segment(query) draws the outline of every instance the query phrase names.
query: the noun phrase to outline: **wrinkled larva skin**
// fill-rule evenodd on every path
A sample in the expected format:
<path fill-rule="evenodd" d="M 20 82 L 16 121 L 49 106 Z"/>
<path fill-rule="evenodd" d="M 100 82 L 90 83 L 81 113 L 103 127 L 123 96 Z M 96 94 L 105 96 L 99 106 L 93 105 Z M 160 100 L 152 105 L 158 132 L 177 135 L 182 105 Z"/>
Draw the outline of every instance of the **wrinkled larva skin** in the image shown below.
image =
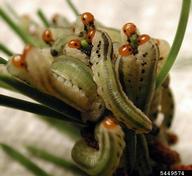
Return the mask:
<path fill-rule="evenodd" d="M 143 113 L 137 108 L 133 104 L 128 98 L 123 91 L 119 81 L 117 77 L 116 76 L 115 69 L 112 62 L 113 51 L 112 44 L 111 40 L 107 34 L 103 32 L 97 31 L 92 41 L 93 47 L 90 60 L 93 65 L 92 64 L 93 76 L 94 74 L 94 79 L 98 87 L 97 90 L 98 90 L 98 94 L 102 97 L 105 103 L 107 108 L 112 111 L 116 118 L 123 123 L 129 128 L 139 133 L 147 132 L 150 131 L 151 127 L 151 121 L 146 117 L 144 113 Z"/>
<path fill-rule="evenodd" d="M 91 115 L 90 119 L 84 119 L 89 120 L 94 120 L 98 118 L 101 114 L 103 107 L 102 103 L 97 96 L 96 89 L 96 85 L 93 80 L 92 73 L 91 69 L 78 59 L 72 58 L 69 56 L 62 56 L 56 60 L 54 60 L 50 53 L 47 49 L 42 49 L 32 48 L 28 53 L 25 59 L 25 67 L 16 67 L 12 62 L 11 58 L 7 66 L 7 69 L 12 75 L 21 79 L 42 91 L 52 95 L 62 100 L 66 103 L 79 110 L 85 113 L 87 112 L 87 116 Z M 92 104 L 95 104 L 96 102 L 100 104 L 98 111 L 94 110 Z"/>
<path fill-rule="evenodd" d="M 129 36 L 126 30 L 119 31 L 115 29 L 106 27 L 98 22 L 95 22 L 91 14 L 87 12 L 78 17 L 74 24 L 69 23 L 66 19 L 58 15 L 54 17 L 51 26 L 41 33 L 43 41 L 47 44 L 45 48 L 40 49 L 32 47 L 29 51 L 22 55 L 22 64 L 17 63 L 16 56 L 11 57 L 7 65 L 7 70 L 10 74 L 40 90 L 57 98 L 81 112 L 83 122 L 92 121 L 94 134 L 98 147 L 94 148 L 83 138 L 75 143 L 72 150 L 72 157 L 77 166 L 90 175 L 108 176 L 112 176 L 118 167 L 127 167 L 123 160 L 126 152 L 131 162 L 130 171 L 137 167 L 141 175 L 149 175 L 151 171 L 150 162 L 142 163 L 143 160 L 150 160 L 147 150 L 147 137 L 143 133 L 150 133 L 159 113 L 162 113 L 164 117 L 161 127 L 166 130 L 170 127 L 173 117 L 174 109 L 174 102 L 171 90 L 169 86 L 169 77 L 157 91 L 155 88 L 155 80 L 166 60 L 170 48 L 168 43 L 164 40 L 160 40 L 152 38 L 147 35 L 141 35 L 137 28 L 134 32 L 134 27 L 132 23 L 132 30 Z M 124 45 L 133 49 L 129 51 L 121 50 Z M 29 27 L 30 21 L 25 21 L 25 27 Z M 71 42 L 77 41 L 76 45 L 71 44 Z M 138 40 L 142 36 L 145 40 Z M 106 117 L 109 113 L 112 117 Z"/>
<path fill-rule="evenodd" d="M 159 51 L 154 40 L 150 39 L 149 41 L 142 45 L 138 47 L 138 54 L 132 55 L 125 57 L 120 58 L 119 71 L 120 80 L 127 95 L 135 104 L 135 105 L 141 109 L 146 112 L 148 108 L 149 104 L 148 104 L 152 98 L 153 92 L 155 85 L 155 81 L 157 70 L 157 65 L 159 57 Z"/>
<path fill-rule="evenodd" d="M 75 144 L 72 150 L 72 157 L 73 159 L 77 164 L 80 168 L 90 175 L 95 176 L 99 175 L 100 176 L 112 176 L 112 175 L 117 168 L 119 164 L 122 153 L 125 146 L 123 129 L 122 130 L 120 125 L 116 124 L 105 124 L 108 123 L 115 123 L 113 122 L 105 122 L 109 119 L 105 119 L 97 125 L 95 129 L 95 133 L 94 133 L 96 141 L 98 142 L 98 149 L 91 147 L 86 143 L 84 139 L 82 139 Z"/>
<path fill-rule="evenodd" d="M 48 92 L 48 90 L 50 90 L 49 82 L 50 78 L 50 67 L 53 61 L 53 59 L 48 49 L 40 49 L 34 48 L 30 50 L 25 60 L 25 67 L 16 67 L 13 63 L 14 55 L 9 61 L 7 67 L 8 72 L 12 74 L 12 75 L 21 79 L 27 82 L 41 90 Z"/>

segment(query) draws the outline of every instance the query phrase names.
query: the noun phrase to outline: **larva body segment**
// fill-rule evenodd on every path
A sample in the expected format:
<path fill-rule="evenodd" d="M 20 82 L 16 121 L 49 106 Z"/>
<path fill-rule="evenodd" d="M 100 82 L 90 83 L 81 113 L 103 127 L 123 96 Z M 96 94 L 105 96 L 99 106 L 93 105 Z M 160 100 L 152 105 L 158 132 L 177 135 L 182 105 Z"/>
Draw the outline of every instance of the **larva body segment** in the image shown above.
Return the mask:
<path fill-rule="evenodd" d="M 42 34 L 42 39 L 43 39 L 45 43 L 49 44 L 51 46 L 58 40 L 62 38 L 66 38 L 66 36 L 74 35 L 73 34 L 72 28 L 68 27 L 69 28 L 58 28 L 50 27 L 46 29 L 45 29 L 43 33 Z"/>
<path fill-rule="evenodd" d="M 111 110 L 117 119 L 123 123 L 129 128 L 134 130 L 138 133 L 142 133 L 149 132 L 151 129 L 151 122 L 145 114 L 135 106 L 134 105 L 128 98 L 123 91 L 115 72 L 114 66 L 112 63 L 113 51 L 111 39 L 109 37 L 106 33 L 97 31 L 94 38 L 92 43 L 93 45 L 91 57 L 91 63 L 93 64 L 92 68 L 94 76 L 94 79 L 98 87 L 98 93 L 103 99 L 105 103 L 107 108 Z"/>
<path fill-rule="evenodd" d="M 152 121 L 155 121 L 157 119 L 160 109 L 158 108 L 160 108 L 162 93 L 161 88 L 160 88 L 154 92 L 150 106 L 149 111 L 149 116 Z"/>
<path fill-rule="evenodd" d="M 96 85 L 92 77 L 92 70 L 82 62 L 78 59 L 67 56 L 62 56 L 54 60 L 50 54 L 50 50 L 46 49 L 42 49 L 32 48 L 25 57 L 24 66 L 17 67 L 12 63 L 12 59 L 8 64 L 7 68 L 9 73 L 15 76 L 37 88 L 40 90 L 58 98 L 62 100 L 66 103 L 81 111 L 82 112 L 87 113 L 87 120 L 96 120 L 101 114 L 104 108 L 103 101 L 98 97 L 96 89 Z"/>
<path fill-rule="evenodd" d="M 7 69 L 8 71 L 11 75 L 16 77 L 30 84 L 32 84 L 32 82 L 33 82 L 31 77 L 29 73 L 26 69 L 25 67 L 18 67 L 13 64 L 13 60 L 14 58 L 18 59 L 16 58 L 21 56 L 18 55 L 13 55 L 15 56 L 12 56 L 9 60 L 7 64 Z"/>
<path fill-rule="evenodd" d="M 63 52 L 64 54 L 72 57 L 77 58 L 81 61 L 85 63 L 87 65 L 89 65 L 89 57 L 84 53 L 80 50 L 75 48 L 70 48 L 66 42 L 64 49 L 63 48 Z"/>
<path fill-rule="evenodd" d="M 154 40 L 150 38 L 150 40 L 143 44 L 138 46 L 138 53 L 134 55 L 132 54 L 128 56 L 122 57 L 120 58 L 119 69 L 119 77 L 123 87 L 128 97 L 133 101 L 136 106 L 146 112 L 148 111 L 152 97 L 155 86 L 155 81 L 157 70 L 157 65 L 159 57 L 159 51 L 157 46 Z"/>
<path fill-rule="evenodd" d="M 155 120 L 159 112 L 162 112 L 164 116 L 164 122 L 165 121 L 166 121 L 165 119 L 172 119 L 174 110 L 174 102 L 170 87 L 169 86 L 169 76 L 168 76 L 160 88 L 156 89 L 153 96 L 152 101 L 149 112 L 152 119 Z M 169 43 L 167 41 L 160 39 L 156 39 L 156 42 L 158 46 L 159 50 L 159 57 L 157 65 L 157 76 L 165 63 L 170 49 Z M 169 116 L 170 118 L 167 117 Z M 164 113 L 165 111 L 165 115 Z"/>
<path fill-rule="evenodd" d="M 52 75 L 52 80 L 54 88 L 59 92 L 60 96 L 68 101 L 72 103 L 69 103 L 76 108 L 82 111 L 86 111 L 90 109 L 91 104 L 95 98 L 96 96 L 96 85 L 93 80 L 92 77 L 92 73 L 90 68 L 88 67 L 83 63 L 77 59 L 67 56 L 61 56 L 61 57 L 57 59 L 58 60 L 54 62 L 51 67 Z"/>
<path fill-rule="evenodd" d="M 163 119 L 162 125 L 166 127 L 167 128 L 169 128 L 171 126 L 174 115 L 174 100 L 172 92 L 170 88 L 168 87 L 166 88 L 162 87 L 162 91 L 161 106 L 161 112 L 162 112 L 164 116 L 164 121 Z"/>
<path fill-rule="evenodd" d="M 82 139 L 75 144 L 72 150 L 72 157 L 73 159 L 77 164 L 80 168 L 90 175 L 95 176 L 99 175 L 100 176 L 111 176 L 118 166 L 123 150 L 125 146 L 124 138 L 124 134 L 120 126 L 114 122 L 110 119 L 106 118 L 108 119 L 104 119 L 100 124 L 99 123 L 95 130 L 95 137 L 98 143 L 99 147 L 98 149 L 88 146 L 86 142 Z"/>
<path fill-rule="evenodd" d="M 32 80 L 32 85 L 45 92 L 52 95 L 55 95 L 55 93 L 51 84 L 51 76 L 50 67 L 53 61 L 53 58 L 52 58 L 48 49 L 42 49 L 32 48 L 28 53 L 26 57 L 26 62 L 25 60 L 26 65 L 26 69 L 30 76 Z"/>
<path fill-rule="evenodd" d="M 51 54 L 54 56 L 58 56 L 66 54 L 64 52 L 64 48 L 67 42 L 69 42 L 71 39 L 78 38 L 78 37 L 74 35 L 70 35 L 68 36 L 63 36 L 60 38 L 59 38 L 56 40 L 55 41 L 51 47 Z"/>
<path fill-rule="evenodd" d="M 51 89 L 49 81 L 50 81 L 50 67 L 53 61 L 53 58 L 52 58 L 48 49 L 43 49 L 31 48 L 28 52 L 24 59 L 24 65 L 18 66 L 15 65 L 13 61 L 15 59 L 15 56 L 11 58 L 9 62 L 8 61 L 7 69 L 10 74 L 34 86 L 43 91 L 48 92 L 52 92 Z M 20 55 L 16 56 L 16 57 L 20 57 L 18 56 Z"/>
<path fill-rule="evenodd" d="M 104 104 L 102 100 L 97 94 L 97 88 L 95 83 L 92 78 L 93 74 L 91 69 L 78 59 L 68 56 L 59 56 L 53 63 L 51 67 L 52 76 L 51 78 L 54 89 L 59 95 L 58 99 L 59 98 L 60 98 L 75 108 L 83 112 L 83 118 L 86 120 L 94 121 L 98 119 L 101 115 L 104 109 Z"/>
<path fill-rule="evenodd" d="M 73 39 L 81 41 L 80 40 L 82 39 L 74 35 L 70 35 L 68 36 L 62 37 L 57 39 L 53 44 L 51 48 L 51 54 L 54 56 L 58 56 L 56 57 L 63 55 L 65 55 L 73 57 L 78 59 L 85 63 L 87 65 L 89 65 L 89 57 L 79 49 L 75 48 L 73 48 L 69 47 L 69 42 Z"/>
<path fill-rule="evenodd" d="M 121 38 L 120 31 L 116 29 L 108 27 L 102 26 L 98 26 L 98 30 L 100 30 L 104 32 L 108 33 L 108 34 L 114 43 L 115 42 L 121 42 Z"/>
<path fill-rule="evenodd" d="M 169 53 L 170 47 L 169 43 L 165 40 L 160 39 L 156 39 L 156 43 L 157 43 L 159 50 L 159 54 L 160 52 L 157 68 L 157 74 L 159 74 L 159 73 L 166 61 L 167 57 Z"/>

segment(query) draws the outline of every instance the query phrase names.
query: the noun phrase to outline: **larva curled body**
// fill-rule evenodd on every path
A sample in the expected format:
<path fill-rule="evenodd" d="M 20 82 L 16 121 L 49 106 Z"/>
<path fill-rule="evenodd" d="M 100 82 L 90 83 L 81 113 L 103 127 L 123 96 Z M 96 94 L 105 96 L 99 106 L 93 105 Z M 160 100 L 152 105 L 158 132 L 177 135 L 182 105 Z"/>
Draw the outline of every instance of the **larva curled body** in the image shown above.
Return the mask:
<path fill-rule="evenodd" d="M 19 66 L 15 66 L 13 60 L 15 57 L 12 58 L 8 64 L 7 68 L 9 73 L 30 84 L 40 90 L 58 98 L 70 105 L 76 109 L 86 114 L 86 120 L 97 120 L 100 116 L 104 108 L 103 102 L 99 101 L 99 97 L 97 96 L 96 85 L 92 77 L 92 72 L 90 68 L 85 64 L 78 59 L 67 56 L 64 55 L 55 59 L 50 55 L 50 50 L 46 49 L 42 49 L 32 48 L 27 53 L 24 59 L 24 65 Z M 93 104 L 99 105 L 94 108 Z"/>
<path fill-rule="evenodd" d="M 142 133 L 149 132 L 151 129 L 151 122 L 145 114 L 135 106 L 134 105 L 128 98 L 123 91 L 115 72 L 114 66 L 112 63 L 113 51 L 112 42 L 108 35 L 107 34 L 103 32 L 97 31 L 93 39 L 93 47 L 91 55 L 91 63 L 93 64 L 92 68 L 94 76 L 94 79 L 98 87 L 98 91 L 99 95 L 103 98 L 107 108 L 111 110 L 117 119 L 123 123 L 129 128 L 134 130 L 138 133 Z"/>
<path fill-rule="evenodd" d="M 91 147 L 86 143 L 84 139 L 79 140 L 74 146 L 72 150 L 72 157 L 73 159 L 81 169 L 87 173 L 92 176 L 98 176 L 96 175 L 105 176 L 112 176 L 113 173 L 117 168 L 119 164 L 125 145 L 124 139 L 124 135 L 123 131 L 120 126 L 111 117 L 107 117 L 101 122 L 96 126 L 94 134 L 99 146 L 98 150 L 92 147 Z"/>

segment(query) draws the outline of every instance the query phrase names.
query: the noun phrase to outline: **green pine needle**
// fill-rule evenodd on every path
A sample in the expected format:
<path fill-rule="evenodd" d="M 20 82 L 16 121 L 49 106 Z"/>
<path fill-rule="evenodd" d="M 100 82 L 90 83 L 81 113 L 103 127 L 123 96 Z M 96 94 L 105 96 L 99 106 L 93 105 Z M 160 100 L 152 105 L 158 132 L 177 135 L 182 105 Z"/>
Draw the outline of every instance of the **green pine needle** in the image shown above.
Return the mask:
<path fill-rule="evenodd" d="M 69 170 L 74 173 L 75 173 L 79 174 L 83 172 L 76 166 L 71 162 L 66 160 L 63 158 L 64 156 L 62 158 L 54 155 L 48 152 L 43 149 L 40 149 L 36 147 L 32 146 L 28 146 L 27 148 L 30 153 L 34 156 L 44 160 L 61 167 Z M 84 176 L 87 174 L 83 173 Z"/>
<path fill-rule="evenodd" d="M 6 8 L 12 15 L 14 17 L 18 20 L 20 18 L 18 14 L 12 6 L 7 2 L 5 2 L 5 6 Z"/>
<path fill-rule="evenodd" d="M 72 0 L 66 0 L 70 8 L 71 8 L 75 15 L 76 16 L 80 15 L 79 11 L 77 9 L 71 1 Z"/>
<path fill-rule="evenodd" d="M 66 104 L 62 101 L 54 97 L 40 91 L 22 82 L 17 80 L 12 77 L 3 75 L 0 75 L 0 82 L 4 83 L 15 89 L 19 92 L 35 100 L 49 108 L 61 114 L 65 117 L 77 122 L 77 124 L 81 124 L 84 125 L 82 121 L 80 119 L 80 112 L 78 111 Z"/>
<path fill-rule="evenodd" d="M 0 51 L 1 51 L 8 56 L 12 56 L 13 54 L 13 52 L 3 44 L 1 42 L 0 45 Z"/>
<path fill-rule="evenodd" d="M 44 25 L 44 26 L 48 28 L 50 26 L 49 21 L 46 17 L 46 16 L 40 8 L 37 12 L 37 14 L 40 19 Z"/>
<path fill-rule="evenodd" d="M 4 59 L 0 57 L 0 64 L 7 64 L 7 60 Z"/>
<path fill-rule="evenodd" d="M 22 100 L 15 98 L 14 98 L 0 94 L 0 106 L 3 106 L 20 110 L 32 113 L 39 115 L 44 116 L 55 119 L 63 120 L 69 122 L 75 122 L 75 123 L 77 122 L 72 120 L 68 118 L 67 118 L 61 114 L 48 108 L 45 106 L 35 103 L 30 102 L 28 101 Z"/>
<path fill-rule="evenodd" d="M 42 41 L 35 39 L 31 36 L 24 30 L 17 25 L 9 16 L 1 7 L 0 10 L 0 16 L 9 26 L 21 39 L 25 44 L 30 44 L 34 46 L 41 47 L 45 46 L 45 45 Z"/>
<path fill-rule="evenodd" d="M 159 74 L 156 80 L 156 88 L 159 88 L 160 86 L 166 78 L 169 72 L 175 61 L 181 46 L 184 36 L 186 29 L 187 24 L 190 10 L 190 6 L 191 0 L 183 0 L 182 5 L 182 7 L 179 21 L 176 33 L 174 40 L 174 41 L 170 50 L 167 60 Z"/>
<path fill-rule="evenodd" d="M 25 156 L 13 148 L 5 144 L 0 144 L 0 146 L 4 152 L 8 155 L 13 159 L 19 163 L 24 167 L 27 169 L 36 176 L 52 176 L 38 166 L 33 162 Z"/>

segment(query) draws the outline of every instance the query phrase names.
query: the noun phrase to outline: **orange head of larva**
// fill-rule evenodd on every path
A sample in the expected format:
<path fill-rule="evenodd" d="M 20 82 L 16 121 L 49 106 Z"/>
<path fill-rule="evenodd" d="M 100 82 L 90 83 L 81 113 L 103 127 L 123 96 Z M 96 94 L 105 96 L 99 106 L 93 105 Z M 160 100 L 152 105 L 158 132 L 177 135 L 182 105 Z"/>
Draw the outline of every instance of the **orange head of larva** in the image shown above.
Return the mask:
<path fill-rule="evenodd" d="M 46 43 L 50 44 L 54 41 L 53 38 L 52 32 L 48 29 L 47 29 L 43 32 L 42 37 L 43 41 L 47 42 Z"/>
<path fill-rule="evenodd" d="M 81 19 L 84 25 L 89 25 L 94 23 L 94 17 L 90 12 L 86 12 L 81 15 Z"/>
<path fill-rule="evenodd" d="M 68 45 L 71 49 L 72 48 L 80 49 L 81 47 L 81 41 L 78 39 L 72 39 L 74 40 L 70 40 L 68 43 Z"/>
<path fill-rule="evenodd" d="M 150 36 L 146 34 L 143 34 L 139 36 L 138 39 L 138 44 L 141 45 L 145 43 L 150 40 Z"/>
<path fill-rule="evenodd" d="M 19 68 L 24 67 L 26 67 L 26 65 L 25 61 L 27 56 L 30 51 L 31 51 L 32 47 L 31 45 L 26 45 L 23 50 L 23 53 L 18 55 L 16 55 L 12 58 L 12 62 L 15 66 Z"/>
<path fill-rule="evenodd" d="M 133 53 L 133 49 L 130 44 L 126 44 L 122 45 L 119 49 L 119 55 L 123 56 L 127 56 L 132 54 Z"/>
<path fill-rule="evenodd" d="M 126 23 L 123 27 L 123 31 L 126 36 L 129 37 L 135 33 L 137 32 L 137 28 L 135 24 L 131 23 Z"/>
<path fill-rule="evenodd" d="M 16 67 L 18 68 L 25 67 L 25 64 L 24 59 L 22 55 L 17 55 L 13 56 L 12 60 L 12 64 Z"/>
<path fill-rule="evenodd" d="M 115 118 L 111 116 L 107 116 L 103 122 L 103 126 L 108 129 L 112 129 L 116 127 L 118 125 L 115 119 L 113 119 Z"/>
<path fill-rule="evenodd" d="M 90 29 L 87 34 L 87 38 L 89 42 L 91 42 L 94 36 L 96 31 L 94 30 L 96 29 Z"/>

